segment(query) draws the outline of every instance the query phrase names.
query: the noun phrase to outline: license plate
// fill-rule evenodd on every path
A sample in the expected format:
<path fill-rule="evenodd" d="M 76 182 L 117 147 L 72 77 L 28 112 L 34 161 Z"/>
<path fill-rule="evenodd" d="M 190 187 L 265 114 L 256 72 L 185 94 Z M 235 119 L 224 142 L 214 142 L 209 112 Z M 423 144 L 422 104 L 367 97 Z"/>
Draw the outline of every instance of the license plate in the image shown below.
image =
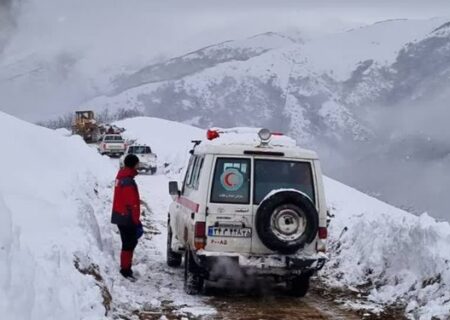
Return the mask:
<path fill-rule="evenodd" d="M 209 227 L 208 230 L 208 236 L 211 237 L 225 237 L 244 238 L 250 238 L 252 235 L 252 230 L 251 228 L 243 227 L 238 227 L 228 226 L 226 227 Z"/>

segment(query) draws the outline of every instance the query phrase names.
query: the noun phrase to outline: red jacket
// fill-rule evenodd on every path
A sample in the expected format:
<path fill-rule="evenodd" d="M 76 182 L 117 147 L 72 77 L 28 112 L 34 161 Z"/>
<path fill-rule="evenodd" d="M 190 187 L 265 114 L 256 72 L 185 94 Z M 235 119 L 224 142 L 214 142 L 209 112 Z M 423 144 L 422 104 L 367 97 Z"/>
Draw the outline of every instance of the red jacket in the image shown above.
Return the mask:
<path fill-rule="evenodd" d="M 136 225 L 140 223 L 140 199 L 138 189 L 134 178 L 137 174 L 137 170 L 125 167 L 120 169 L 116 177 L 113 202 L 112 215 L 111 222 L 114 224 L 126 226 Z"/>

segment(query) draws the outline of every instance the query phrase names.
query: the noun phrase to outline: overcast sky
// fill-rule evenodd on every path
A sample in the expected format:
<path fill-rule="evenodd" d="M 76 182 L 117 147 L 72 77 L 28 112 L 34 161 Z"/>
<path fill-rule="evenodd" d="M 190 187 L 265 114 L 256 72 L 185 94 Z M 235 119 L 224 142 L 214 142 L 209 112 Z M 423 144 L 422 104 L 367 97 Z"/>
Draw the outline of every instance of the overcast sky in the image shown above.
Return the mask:
<path fill-rule="evenodd" d="M 88 46 L 102 45 L 105 41 L 110 42 L 115 40 L 119 43 L 124 40 L 124 44 L 135 50 L 140 43 L 153 46 L 155 52 L 174 54 L 203 45 L 225 40 L 243 37 L 266 31 L 288 30 L 296 27 L 304 32 L 330 32 L 386 19 L 403 18 L 428 18 L 436 16 L 450 16 L 450 1 L 437 0 L 433 1 L 403 0 L 388 1 L 382 0 L 337 1 L 325 0 L 219 0 L 162 0 L 158 1 L 144 0 L 16 0 L 22 2 L 22 15 L 18 22 L 19 35 L 16 44 L 21 51 L 33 37 L 45 42 L 35 48 L 43 50 L 61 46 L 81 45 Z M 0 2 L 9 2 L 14 0 L 0 0 Z"/>
<path fill-rule="evenodd" d="M 38 67 L 51 68 L 54 61 L 71 63 L 76 60 L 76 72 L 71 71 L 74 82 L 66 96 L 68 101 L 73 104 L 77 95 L 85 95 L 89 91 L 86 87 L 89 81 L 100 87 L 121 70 L 129 71 L 159 60 L 174 56 L 225 40 L 242 38 L 268 31 L 277 31 L 299 33 L 306 38 L 333 32 L 341 31 L 382 20 L 399 18 L 424 19 L 439 16 L 450 16 L 450 1 L 379 1 L 360 1 L 247 0 L 162 0 L 158 1 L 144 0 L 0 0 L 0 35 L 0 42 L 7 45 L 1 54 L 2 43 L 0 47 L 0 109 L 29 120 L 35 120 L 39 117 L 46 117 L 53 112 L 54 103 L 61 104 L 64 100 L 45 100 L 45 90 L 53 94 L 50 88 L 36 88 L 36 79 L 32 78 L 28 84 L 25 77 Z M 38 101 L 42 100 L 41 107 L 34 109 L 27 104 Z M 11 87 L 10 78 L 20 81 Z M 41 109 L 42 105 L 49 106 L 48 113 Z M 33 97 L 33 90 L 38 95 Z M 61 80 L 49 79 L 57 82 Z"/>

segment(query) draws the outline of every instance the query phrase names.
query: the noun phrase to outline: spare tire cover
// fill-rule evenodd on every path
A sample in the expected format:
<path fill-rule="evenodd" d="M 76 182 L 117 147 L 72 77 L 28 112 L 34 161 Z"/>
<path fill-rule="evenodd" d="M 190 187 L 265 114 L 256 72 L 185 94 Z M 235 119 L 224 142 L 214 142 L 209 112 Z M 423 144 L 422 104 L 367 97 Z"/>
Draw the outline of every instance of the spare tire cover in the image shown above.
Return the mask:
<path fill-rule="evenodd" d="M 257 233 L 260 239 L 265 246 L 270 249 L 285 254 L 292 254 L 304 247 L 305 243 L 310 243 L 315 239 L 318 228 L 318 213 L 314 205 L 308 196 L 298 191 L 288 190 L 274 193 L 262 201 L 257 211 L 255 221 Z"/>

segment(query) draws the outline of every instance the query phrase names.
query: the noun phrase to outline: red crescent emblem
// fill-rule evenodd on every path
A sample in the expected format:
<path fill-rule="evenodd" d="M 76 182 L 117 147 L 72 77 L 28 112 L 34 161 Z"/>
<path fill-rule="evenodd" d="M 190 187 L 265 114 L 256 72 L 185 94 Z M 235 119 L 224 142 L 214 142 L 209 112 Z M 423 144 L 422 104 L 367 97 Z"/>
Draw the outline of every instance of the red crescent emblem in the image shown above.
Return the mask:
<path fill-rule="evenodd" d="M 234 175 L 234 173 L 229 173 L 225 175 L 224 181 L 227 186 L 232 187 L 233 185 L 233 183 L 229 181 L 230 176 Z"/>

